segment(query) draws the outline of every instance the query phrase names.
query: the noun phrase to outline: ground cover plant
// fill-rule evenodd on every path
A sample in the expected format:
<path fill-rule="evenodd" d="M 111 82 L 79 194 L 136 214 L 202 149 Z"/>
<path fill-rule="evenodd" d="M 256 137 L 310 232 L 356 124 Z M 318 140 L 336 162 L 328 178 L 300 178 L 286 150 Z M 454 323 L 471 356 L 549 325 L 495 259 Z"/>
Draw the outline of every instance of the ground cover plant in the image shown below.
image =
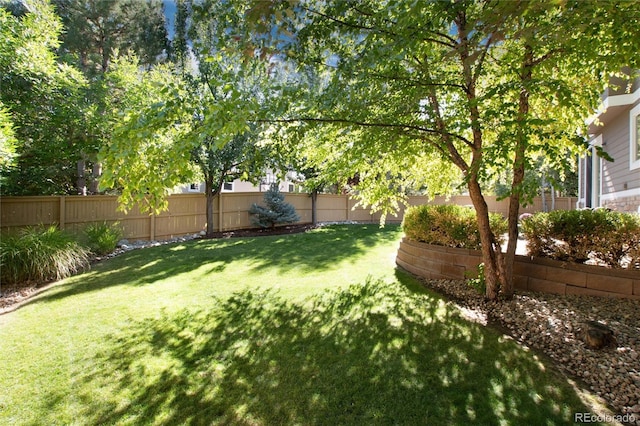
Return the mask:
<path fill-rule="evenodd" d="M 249 238 L 202 240 L 133 251 L 96 265 L 92 271 L 67 279 L 15 312 L 0 317 L 0 424 L 563 424 L 572 422 L 572 413 L 587 411 L 570 385 L 533 354 L 496 332 L 463 319 L 456 308 L 422 287 L 415 279 L 395 269 L 394 260 L 401 233 L 399 226 L 330 226 L 302 234 Z"/>

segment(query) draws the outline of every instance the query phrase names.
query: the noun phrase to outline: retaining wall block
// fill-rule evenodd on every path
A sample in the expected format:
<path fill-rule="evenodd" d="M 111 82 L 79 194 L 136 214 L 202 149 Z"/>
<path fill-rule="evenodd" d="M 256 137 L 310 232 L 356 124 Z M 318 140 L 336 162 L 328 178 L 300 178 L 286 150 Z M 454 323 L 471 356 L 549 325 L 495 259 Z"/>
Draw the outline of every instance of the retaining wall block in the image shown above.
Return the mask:
<path fill-rule="evenodd" d="M 549 279 L 548 274 L 548 267 L 544 265 L 540 265 L 532 263 L 527 260 L 522 260 L 517 257 L 514 266 L 514 274 L 519 275 L 531 277 L 543 280 Z"/>
<path fill-rule="evenodd" d="M 536 291 L 554 294 L 565 295 L 567 286 L 564 284 L 552 281 L 530 277 L 529 276 L 528 283 L 528 290 L 532 291 Z"/>
<path fill-rule="evenodd" d="M 403 241 L 401 245 L 402 250 L 412 255 L 417 256 L 423 256 L 425 252 L 424 248 L 411 243 Z"/>
<path fill-rule="evenodd" d="M 627 299 L 640 300 L 640 296 L 623 294 L 621 293 L 613 293 L 609 291 L 604 291 L 587 288 L 577 287 L 571 286 L 567 286 L 566 290 L 568 295 L 580 295 L 595 296 L 612 298 L 623 298 Z"/>
<path fill-rule="evenodd" d="M 514 276 L 514 288 L 522 290 L 529 290 L 529 286 L 528 283 L 529 278 L 525 276 L 515 275 Z"/>
<path fill-rule="evenodd" d="M 614 277 L 612 276 L 596 274 L 589 274 L 587 277 L 587 288 L 614 293 L 617 293 L 629 295 L 633 295 L 633 280 L 629 278 Z"/>
<path fill-rule="evenodd" d="M 449 264 L 445 263 L 441 265 L 441 273 L 448 278 L 455 279 L 465 279 L 465 270 L 464 266 Z"/>
<path fill-rule="evenodd" d="M 549 266 L 547 270 L 547 279 L 561 283 L 574 286 L 581 287 L 587 287 L 587 273 L 579 271 L 565 269 L 560 267 L 553 267 Z"/>

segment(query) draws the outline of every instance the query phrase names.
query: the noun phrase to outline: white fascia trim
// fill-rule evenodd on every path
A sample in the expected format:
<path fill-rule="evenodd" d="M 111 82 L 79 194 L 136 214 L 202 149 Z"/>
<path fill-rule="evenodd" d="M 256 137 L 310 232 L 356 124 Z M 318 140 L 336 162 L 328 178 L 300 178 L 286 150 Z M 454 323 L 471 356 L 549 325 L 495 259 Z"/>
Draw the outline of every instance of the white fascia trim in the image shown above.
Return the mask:
<path fill-rule="evenodd" d="M 607 96 L 602 102 L 594 114 L 585 121 L 586 125 L 590 125 L 597 119 L 603 115 L 609 107 L 613 107 L 629 105 L 633 105 L 636 101 L 640 100 L 640 86 L 635 92 L 627 94 Z"/>
<path fill-rule="evenodd" d="M 589 143 L 589 147 L 591 148 L 595 146 L 600 147 L 604 146 L 603 145 L 603 135 L 601 134 L 599 134 L 593 138 Z M 595 154 L 596 153 L 592 154 L 595 155 Z"/>
<path fill-rule="evenodd" d="M 602 106 L 606 111 L 606 108 L 618 106 L 631 105 L 640 99 L 640 87 L 635 92 L 627 94 L 619 95 L 608 96 L 603 100 Z"/>
<path fill-rule="evenodd" d="M 620 191 L 601 195 L 601 201 L 609 201 L 614 200 L 618 198 L 623 198 L 636 196 L 640 196 L 640 188 L 636 188 L 634 189 Z"/>

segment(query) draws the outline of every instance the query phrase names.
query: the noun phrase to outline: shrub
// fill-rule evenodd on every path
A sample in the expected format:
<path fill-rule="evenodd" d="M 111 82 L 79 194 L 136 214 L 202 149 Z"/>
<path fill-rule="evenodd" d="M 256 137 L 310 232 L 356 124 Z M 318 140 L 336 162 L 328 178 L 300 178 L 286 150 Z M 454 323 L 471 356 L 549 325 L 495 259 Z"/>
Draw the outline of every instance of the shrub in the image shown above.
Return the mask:
<path fill-rule="evenodd" d="M 103 255 L 114 251 L 118 242 L 122 237 L 123 233 L 121 228 L 117 222 L 109 225 L 106 221 L 101 223 L 94 223 L 87 226 L 84 230 L 84 235 L 87 245 L 92 252 L 97 255 Z"/>
<path fill-rule="evenodd" d="M 422 205 L 409 208 L 404 216 L 403 229 L 408 239 L 436 245 L 473 249 L 481 249 L 480 238 L 475 211 L 471 208 L 454 205 Z M 495 235 L 500 239 L 507 230 L 507 222 L 500 214 L 490 214 L 490 226 Z"/>
<path fill-rule="evenodd" d="M 626 267 L 640 269 L 640 217 L 634 214 L 611 211 L 603 209 L 593 210 L 555 211 L 548 213 L 539 213 L 522 221 L 522 230 L 527 242 L 530 256 L 547 257 L 558 260 L 582 263 L 592 258 L 599 263 L 615 268 Z"/>
<path fill-rule="evenodd" d="M 466 279 L 467 284 L 471 287 L 475 289 L 478 294 L 482 295 L 486 295 L 486 281 L 485 274 L 484 263 L 480 263 L 477 268 L 477 272 L 475 274 L 468 271 L 465 273 Z"/>
<path fill-rule="evenodd" d="M 54 225 L 46 227 L 29 227 L 22 230 L 17 234 L 4 236 L 0 244 L 0 279 L 7 284 L 13 284 L 31 281 L 46 281 L 62 279 L 84 269 L 89 266 L 88 250 L 79 245 L 71 236 L 59 230 Z"/>
<path fill-rule="evenodd" d="M 279 190 L 277 184 L 272 184 L 270 188 L 264 195 L 264 199 L 266 207 L 255 204 L 252 205 L 249 211 L 251 215 L 251 222 L 255 225 L 264 228 L 274 228 L 277 224 L 292 223 L 299 221 L 300 219 L 292 205 L 284 201 L 284 195 Z"/>

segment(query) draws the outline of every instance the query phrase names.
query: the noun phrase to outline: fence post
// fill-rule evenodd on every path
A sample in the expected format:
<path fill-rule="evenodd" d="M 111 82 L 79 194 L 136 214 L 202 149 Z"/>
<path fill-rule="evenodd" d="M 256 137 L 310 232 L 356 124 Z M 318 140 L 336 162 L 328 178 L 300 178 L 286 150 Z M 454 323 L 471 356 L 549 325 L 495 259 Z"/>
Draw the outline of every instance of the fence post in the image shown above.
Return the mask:
<path fill-rule="evenodd" d="M 349 206 L 350 202 L 350 198 L 348 194 L 345 194 L 346 206 L 346 219 L 345 219 L 348 223 L 349 219 L 349 210 L 350 212 Z"/>
<path fill-rule="evenodd" d="M 66 225 L 66 201 L 65 196 L 60 196 L 59 203 L 59 226 L 60 230 L 64 230 Z"/>
<path fill-rule="evenodd" d="M 151 213 L 150 220 L 150 235 L 149 240 L 151 241 L 155 240 L 156 226 L 156 214 L 153 210 Z"/>
<path fill-rule="evenodd" d="M 223 206 L 222 191 L 220 191 L 217 196 L 218 198 L 218 209 L 219 215 L 218 226 L 218 230 L 219 232 L 223 232 L 224 220 L 223 214 L 224 216 Z"/>

